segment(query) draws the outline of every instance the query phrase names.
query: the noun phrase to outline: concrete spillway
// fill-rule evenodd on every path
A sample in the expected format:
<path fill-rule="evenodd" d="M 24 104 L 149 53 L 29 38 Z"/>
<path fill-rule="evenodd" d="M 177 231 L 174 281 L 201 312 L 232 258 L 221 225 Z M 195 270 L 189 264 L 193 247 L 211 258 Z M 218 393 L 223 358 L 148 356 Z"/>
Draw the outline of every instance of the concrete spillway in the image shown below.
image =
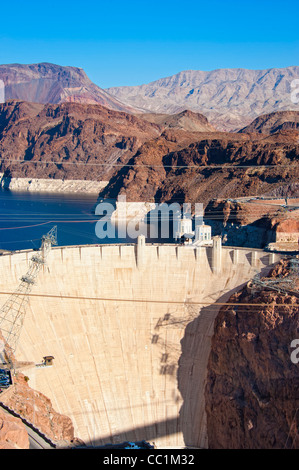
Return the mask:
<path fill-rule="evenodd" d="M 71 417 L 75 428 L 75 435 L 89 444 L 98 444 L 145 440 L 155 443 L 157 447 L 173 447 L 180 446 L 207 447 L 207 438 L 204 391 L 207 364 L 214 321 L 219 308 L 214 302 L 222 302 L 258 271 L 266 272 L 278 256 L 258 250 L 223 248 L 217 245 L 213 248 L 190 248 L 167 245 L 154 246 L 141 244 L 137 246 L 99 246 L 53 248 L 32 293 L 53 295 L 58 297 L 31 297 L 16 354 L 18 360 L 39 363 L 46 354 L 54 356 L 54 366 L 47 368 L 33 368 L 27 371 L 30 386 L 40 391 L 50 398 L 56 410 Z M 0 291 L 13 291 L 28 267 L 32 252 L 21 252 L 0 257 Z M 7 297 L 0 295 L 1 305 Z"/>

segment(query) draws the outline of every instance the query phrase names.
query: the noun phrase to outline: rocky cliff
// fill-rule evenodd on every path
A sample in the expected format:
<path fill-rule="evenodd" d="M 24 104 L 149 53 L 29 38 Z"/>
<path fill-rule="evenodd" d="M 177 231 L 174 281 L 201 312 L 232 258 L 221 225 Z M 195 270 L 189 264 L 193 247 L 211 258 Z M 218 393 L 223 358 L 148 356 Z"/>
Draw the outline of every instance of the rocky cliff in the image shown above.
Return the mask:
<path fill-rule="evenodd" d="M 0 449 L 29 449 L 29 439 L 28 434 L 26 428 L 21 419 L 13 416 L 0 409 Z"/>
<path fill-rule="evenodd" d="M 127 200 L 134 201 L 154 201 L 202 202 L 205 206 L 212 199 L 263 195 L 275 190 L 280 191 L 297 181 L 299 175 L 298 156 L 299 148 L 296 132 L 285 135 L 277 134 L 267 137 L 261 135 L 220 133 L 191 133 L 167 129 L 157 138 L 147 142 L 140 147 L 138 151 L 130 160 L 128 166 L 123 168 L 110 181 L 109 185 L 103 190 L 102 194 L 111 197 L 116 197 L 121 192 L 126 193 Z"/>
<path fill-rule="evenodd" d="M 70 418 L 55 411 L 49 398 L 30 387 L 25 376 L 19 372 L 14 379 L 14 384 L 11 390 L 6 393 L 0 395 L 0 399 L 3 404 L 30 423 L 55 443 L 63 441 L 70 443 L 75 441 L 73 424 Z M 19 447 L 27 445 L 28 440 L 24 433 L 24 427 L 19 419 L 13 419 L 7 414 L 3 413 L 0 417 L 2 420 L 2 429 L 0 433 L 0 441 L 10 441 L 15 443 Z M 11 429 L 16 433 L 11 435 Z"/>
<path fill-rule="evenodd" d="M 298 426 L 299 422 L 299 403 L 298 388 L 299 382 L 298 365 L 291 361 L 291 342 L 298 337 L 299 300 L 297 296 L 263 288 L 254 291 L 245 287 L 241 291 L 233 295 L 228 302 L 236 305 L 227 305 L 220 310 L 215 322 L 211 351 L 208 364 L 207 382 L 205 391 L 209 448 L 299 448 Z M 283 260 L 268 275 L 269 280 L 276 280 L 280 277 L 285 278 L 290 274 L 289 261 Z M 291 287 L 299 289 L 298 282 Z"/>
<path fill-rule="evenodd" d="M 16 359 L 13 352 L 10 347 L 5 341 L 0 330 L 0 351 L 1 359 L 9 360 L 15 366 L 15 372 L 12 376 L 13 384 L 7 389 L 0 389 L 0 402 L 6 409 L 0 408 L 0 449 L 29 449 L 29 439 L 27 431 L 22 419 L 31 424 L 55 444 L 64 447 L 72 447 L 82 442 L 74 436 L 74 428 L 71 419 L 67 416 L 56 412 L 52 405 L 51 400 L 40 392 L 33 389 L 29 384 L 29 378 L 19 371 L 18 368 L 24 366 L 32 366 L 32 364 L 19 363 Z M 18 417 L 14 416 L 6 411 L 12 410 Z"/>
<path fill-rule="evenodd" d="M 54 104 L 46 105 L 29 103 L 18 101 L 10 101 L 0 106 L 0 148 L 1 164 L 0 171 L 5 172 L 14 177 L 69 179 L 106 180 L 115 174 L 120 164 L 124 164 L 135 154 L 142 143 L 159 135 L 161 131 L 158 125 L 138 119 L 131 114 L 114 111 L 100 105 L 85 105 L 74 103 Z"/>

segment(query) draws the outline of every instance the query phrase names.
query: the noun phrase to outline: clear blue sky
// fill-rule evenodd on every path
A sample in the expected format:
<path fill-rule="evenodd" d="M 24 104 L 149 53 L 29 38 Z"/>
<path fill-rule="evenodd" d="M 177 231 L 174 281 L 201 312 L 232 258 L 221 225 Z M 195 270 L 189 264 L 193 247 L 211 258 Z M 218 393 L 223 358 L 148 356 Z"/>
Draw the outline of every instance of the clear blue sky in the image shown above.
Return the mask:
<path fill-rule="evenodd" d="M 0 64 L 45 62 L 82 67 L 93 81 L 101 87 L 142 84 L 185 70 L 210 70 L 218 68 L 244 68 L 257 69 L 298 65 L 299 47 L 298 31 L 299 1 L 254 0 L 250 1 L 214 0 L 169 0 L 77 1 L 25 1 L 16 0 L 12 2 L 0 2 Z"/>

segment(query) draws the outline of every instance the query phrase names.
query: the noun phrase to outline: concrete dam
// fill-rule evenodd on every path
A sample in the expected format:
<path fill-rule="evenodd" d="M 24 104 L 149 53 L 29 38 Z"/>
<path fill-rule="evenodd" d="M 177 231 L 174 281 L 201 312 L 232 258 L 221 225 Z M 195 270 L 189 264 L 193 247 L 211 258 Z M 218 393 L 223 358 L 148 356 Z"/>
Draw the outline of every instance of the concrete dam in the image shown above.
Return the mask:
<path fill-rule="evenodd" d="M 57 247 L 52 249 L 32 291 L 16 354 L 17 360 L 40 363 L 44 356 L 51 355 L 55 358 L 52 367 L 33 367 L 23 372 L 29 377 L 29 385 L 49 397 L 56 411 L 68 415 L 73 421 L 76 436 L 89 445 L 145 440 L 159 447 L 208 447 L 204 394 L 207 366 L 214 321 L 222 302 L 257 273 L 266 274 L 281 255 L 245 248 L 222 247 L 220 239 L 215 238 L 213 247 L 201 247 L 166 245 L 147 245 L 141 236 L 136 245 L 104 245 Z M 29 265 L 33 251 L 21 251 L 0 257 L 0 292 L 14 292 Z M 1 293 L 0 300 L 2 305 L 8 296 Z"/>

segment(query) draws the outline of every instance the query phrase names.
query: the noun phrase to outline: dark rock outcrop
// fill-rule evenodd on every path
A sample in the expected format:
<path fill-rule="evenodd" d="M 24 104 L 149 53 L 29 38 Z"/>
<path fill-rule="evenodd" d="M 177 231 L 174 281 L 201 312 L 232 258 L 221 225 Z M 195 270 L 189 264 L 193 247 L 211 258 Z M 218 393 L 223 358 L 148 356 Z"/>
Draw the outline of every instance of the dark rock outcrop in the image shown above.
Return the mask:
<path fill-rule="evenodd" d="M 299 147 L 296 136 L 284 138 L 280 136 L 253 136 L 246 134 L 208 133 L 193 133 L 176 130 L 165 130 L 159 137 L 143 144 L 128 163 L 133 166 L 124 168 L 111 180 L 109 185 L 103 190 L 103 195 L 115 198 L 121 192 L 126 193 L 127 200 L 136 201 L 151 201 L 166 202 L 170 201 L 187 202 L 200 202 L 206 205 L 211 199 L 218 198 L 239 197 L 257 195 L 261 195 L 290 184 L 298 179 L 299 175 L 298 157 Z"/>

